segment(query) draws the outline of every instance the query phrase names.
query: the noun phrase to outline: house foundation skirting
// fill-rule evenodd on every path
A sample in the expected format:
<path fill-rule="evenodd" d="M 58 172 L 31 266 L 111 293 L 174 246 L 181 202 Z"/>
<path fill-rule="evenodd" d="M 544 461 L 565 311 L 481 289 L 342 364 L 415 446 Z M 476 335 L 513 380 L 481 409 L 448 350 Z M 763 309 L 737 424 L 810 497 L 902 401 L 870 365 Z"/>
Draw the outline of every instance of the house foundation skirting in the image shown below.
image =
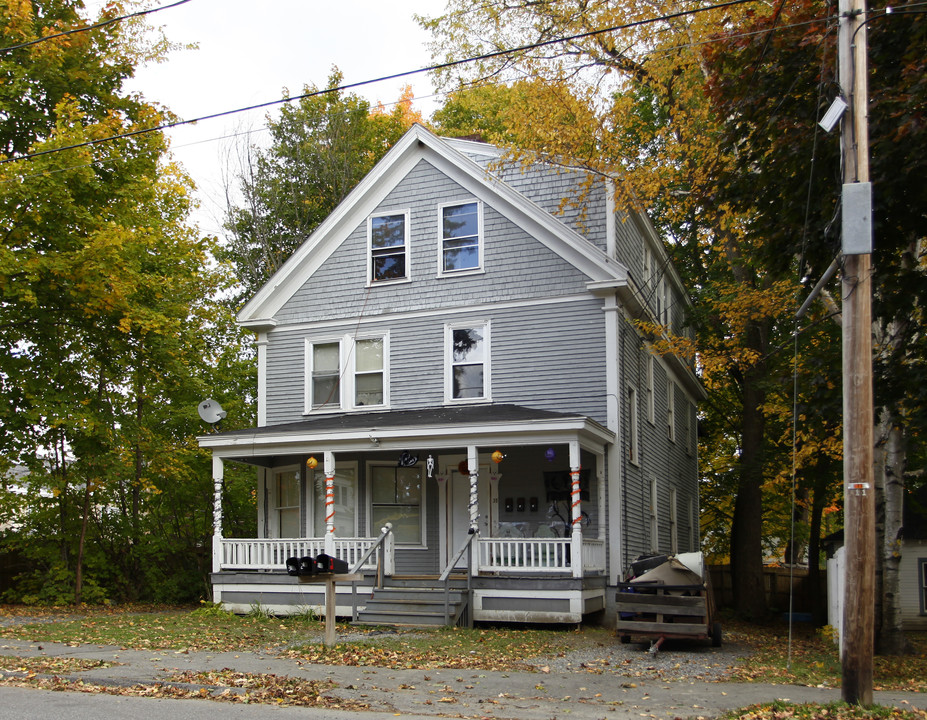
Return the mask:
<path fill-rule="evenodd" d="M 473 620 L 487 622 L 564 623 L 580 623 L 585 615 L 606 609 L 606 579 L 603 575 L 581 578 L 480 576 L 473 578 Z M 301 614 L 310 611 L 320 616 L 324 615 L 325 583 L 307 583 L 281 572 L 220 572 L 212 574 L 213 600 L 231 612 L 245 614 L 257 609 L 279 615 Z M 343 617 L 352 617 L 354 598 L 350 582 L 336 585 L 336 615 Z M 375 578 L 371 573 L 357 584 L 356 601 L 359 610 L 363 609 L 373 587 Z M 401 585 L 401 579 L 397 578 L 388 585 Z"/>

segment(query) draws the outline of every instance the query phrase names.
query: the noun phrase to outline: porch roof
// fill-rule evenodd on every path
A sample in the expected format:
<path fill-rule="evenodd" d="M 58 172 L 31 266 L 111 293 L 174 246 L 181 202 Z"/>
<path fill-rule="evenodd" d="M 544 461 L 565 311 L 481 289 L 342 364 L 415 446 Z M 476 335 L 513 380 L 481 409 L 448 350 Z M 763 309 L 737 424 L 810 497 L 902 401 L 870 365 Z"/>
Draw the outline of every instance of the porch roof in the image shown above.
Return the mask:
<path fill-rule="evenodd" d="M 259 459 L 274 456 L 324 452 L 349 452 L 395 450 L 427 450 L 454 447 L 518 444 L 552 444 L 578 441 L 582 448 L 600 453 L 606 445 L 615 442 L 615 434 L 595 421 L 583 415 L 562 413 L 508 404 L 479 404 L 408 410 L 322 414 L 296 422 L 205 435 L 198 438 L 200 446 L 211 449 L 216 457 L 261 464 Z"/>

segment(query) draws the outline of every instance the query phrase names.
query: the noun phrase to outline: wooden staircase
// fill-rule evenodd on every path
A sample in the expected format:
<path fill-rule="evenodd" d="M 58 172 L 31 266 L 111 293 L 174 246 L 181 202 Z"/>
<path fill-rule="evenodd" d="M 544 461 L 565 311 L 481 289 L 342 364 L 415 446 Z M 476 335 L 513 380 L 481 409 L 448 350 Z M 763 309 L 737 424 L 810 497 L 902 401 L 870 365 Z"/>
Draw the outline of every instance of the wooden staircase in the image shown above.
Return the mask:
<path fill-rule="evenodd" d="M 371 625 L 418 626 L 445 626 L 445 588 L 436 576 L 395 576 L 390 578 L 388 586 L 374 589 L 363 610 L 358 611 L 358 617 L 354 624 Z M 460 624 L 470 610 L 468 603 L 467 580 L 464 574 L 450 576 L 447 614 L 449 625 Z"/>

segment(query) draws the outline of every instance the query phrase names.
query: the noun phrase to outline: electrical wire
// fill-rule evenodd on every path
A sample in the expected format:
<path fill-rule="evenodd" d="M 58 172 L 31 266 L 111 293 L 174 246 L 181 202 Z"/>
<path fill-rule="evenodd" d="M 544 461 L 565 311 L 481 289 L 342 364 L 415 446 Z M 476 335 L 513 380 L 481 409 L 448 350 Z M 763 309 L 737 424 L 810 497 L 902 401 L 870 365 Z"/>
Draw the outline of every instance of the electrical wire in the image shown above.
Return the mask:
<path fill-rule="evenodd" d="M 32 46 L 58 38 L 78 33 L 86 32 L 111 25 L 124 20 L 147 15 L 176 7 L 192 1 L 190 0 L 179 0 L 172 4 L 115 17 L 92 25 L 75 28 L 39 38 L 34 40 L 6 47 L 0 48 L 0 53 L 4 53 Z"/>
<path fill-rule="evenodd" d="M 371 79 L 308 92 L 271 101 L 205 115 L 191 119 L 174 121 L 147 128 L 142 128 L 114 135 L 73 144 L 24 154 L 0 160 L 0 165 L 95 145 L 219 118 L 245 112 L 268 108 L 295 101 L 358 88 L 377 83 L 400 79 L 423 73 L 442 70 L 474 62 L 518 53 L 530 50 L 617 31 L 629 29 L 742 4 L 759 2 L 761 0 L 729 0 L 714 5 L 692 9 L 563 37 L 492 52 L 437 64 L 414 70 L 404 71 Z"/>

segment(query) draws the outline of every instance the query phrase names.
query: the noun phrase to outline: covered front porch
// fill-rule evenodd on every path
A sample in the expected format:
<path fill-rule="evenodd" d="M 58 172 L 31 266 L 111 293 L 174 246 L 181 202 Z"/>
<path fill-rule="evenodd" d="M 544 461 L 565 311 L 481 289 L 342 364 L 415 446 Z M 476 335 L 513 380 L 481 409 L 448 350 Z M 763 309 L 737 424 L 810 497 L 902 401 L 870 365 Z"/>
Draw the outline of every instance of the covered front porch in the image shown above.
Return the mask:
<path fill-rule="evenodd" d="M 318 416 L 302 422 L 201 437 L 200 444 L 213 450 L 215 509 L 212 580 L 215 600 L 236 611 L 246 612 L 257 605 L 276 613 L 322 611 L 322 588 L 285 573 L 286 558 L 328 554 L 345 560 L 352 571 L 364 575 L 358 587 L 339 587 L 336 613 L 348 617 L 363 609 L 375 587 L 431 584 L 437 589 L 465 579 L 467 611 L 471 619 L 540 622 L 575 622 L 604 607 L 607 564 L 605 501 L 606 486 L 605 455 L 614 435 L 588 418 L 512 406 L 469 406 L 434 410 Z M 227 462 L 244 462 L 258 467 L 258 538 L 223 538 L 221 513 L 224 467 Z"/>

